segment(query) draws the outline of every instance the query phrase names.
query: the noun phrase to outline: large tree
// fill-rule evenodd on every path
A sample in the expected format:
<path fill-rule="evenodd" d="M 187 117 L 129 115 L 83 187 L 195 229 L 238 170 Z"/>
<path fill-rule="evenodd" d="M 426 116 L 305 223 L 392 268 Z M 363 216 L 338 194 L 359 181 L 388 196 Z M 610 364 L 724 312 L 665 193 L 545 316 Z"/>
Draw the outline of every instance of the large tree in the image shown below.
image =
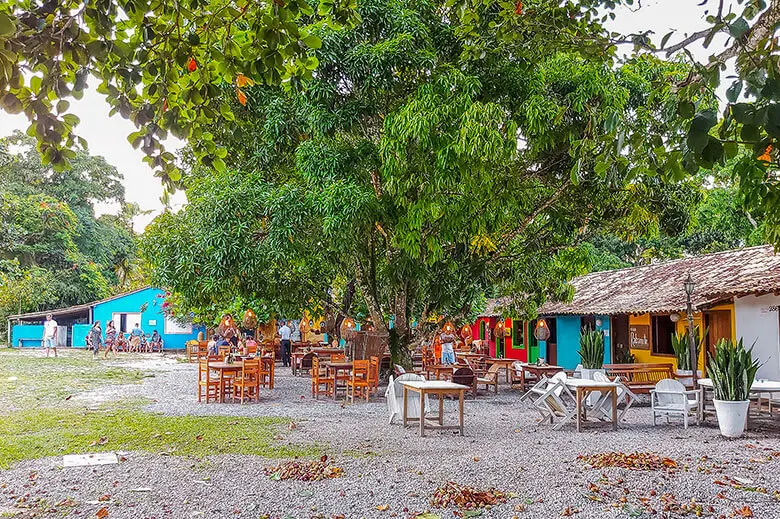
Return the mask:
<path fill-rule="evenodd" d="M 349 294 L 358 294 L 378 329 L 388 329 L 391 319 L 402 341 L 409 339 L 410 321 L 441 315 L 463 318 L 484 294 L 515 293 L 516 311 L 531 313 L 546 295 L 565 296 L 564 280 L 584 269 L 582 251 L 572 246 L 591 225 L 646 227 L 655 216 L 642 210 L 645 180 L 656 173 L 646 169 L 646 142 L 625 142 L 627 135 L 658 127 L 659 113 L 668 109 L 669 92 L 654 85 L 687 74 L 686 67 L 646 57 L 615 70 L 608 54 L 594 55 L 581 36 L 604 34 L 593 9 L 540 1 L 540 9 L 516 13 L 510 21 L 529 37 L 504 43 L 499 36 L 500 10 L 484 13 L 476 25 L 459 22 L 459 7 L 445 1 L 366 1 L 357 6 L 362 22 L 354 28 L 321 28 L 322 48 L 315 53 L 320 64 L 311 82 L 291 90 L 262 86 L 247 89 L 247 108 L 232 125 L 211 128 L 213 143 L 226 147 L 229 173 L 214 175 L 197 167 L 185 181 L 190 203 L 181 213 L 165 215 L 148 230 L 146 249 L 157 282 L 175 289 L 186 301 L 205 302 L 228 294 L 321 308 L 349 314 Z"/>

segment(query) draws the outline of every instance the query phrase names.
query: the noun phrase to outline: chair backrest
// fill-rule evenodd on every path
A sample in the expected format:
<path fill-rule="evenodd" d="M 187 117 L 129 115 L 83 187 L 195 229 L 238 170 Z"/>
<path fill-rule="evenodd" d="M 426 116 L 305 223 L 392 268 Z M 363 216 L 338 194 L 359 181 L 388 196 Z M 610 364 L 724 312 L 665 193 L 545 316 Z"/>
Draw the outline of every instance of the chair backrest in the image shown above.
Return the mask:
<path fill-rule="evenodd" d="M 400 382 L 407 381 L 425 381 L 425 377 L 412 373 L 404 373 L 397 377 L 393 381 L 396 398 L 403 398 L 403 386 Z M 410 391 L 409 394 L 410 397 L 417 396 L 419 398 L 418 394 Z"/>
<path fill-rule="evenodd" d="M 471 368 L 467 367 L 462 367 L 455 370 L 452 375 L 452 383 L 460 384 L 468 386 L 472 386 L 476 377 L 475 373 Z"/>
<path fill-rule="evenodd" d="M 302 357 L 301 362 L 301 369 L 312 369 L 313 365 L 312 359 L 315 357 L 315 354 L 310 352 L 311 353 L 307 353 Z"/>
<path fill-rule="evenodd" d="M 512 368 L 516 375 L 519 376 L 522 374 L 523 366 L 522 367 L 522 362 L 518 361 L 514 361 L 512 365 Z"/>
<path fill-rule="evenodd" d="M 396 377 L 398 377 L 404 374 L 406 374 L 406 372 L 403 366 L 396 364 L 394 367 L 394 369 Z"/>
<path fill-rule="evenodd" d="M 369 380 L 370 366 L 370 360 L 353 360 L 352 375 L 352 379 L 355 380 L 360 379 Z"/>
<path fill-rule="evenodd" d="M 204 381 L 208 382 L 210 378 L 210 371 L 208 365 L 210 360 L 206 359 L 199 359 L 198 364 L 198 381 Z"/>
<path fill-rule="evenodd" d="M 370 364 L 370 368 L 369 377 L 372 385 L 378 385 L 379 371 L 379 358 L 375 356 L 371 356 L 369 360 Z"/>
<path fill-rule="evenodd" d="M 607 382 L 612 382 L 606 374 L 599 371 L 597 371 L 592 374 L 594 382 L 595 381 L 604 383 Z"/>
<path fill-rule="evenodd" d="M 330 360 L 333 362 L 342 362 L 346 361 L 346 355 L 343 353 L 335 353 L 331 355 Z"/>
<path fill-rule="evenodd" d="M 218 349 L 218 355 L 223 358 L 229 354 L 231 349 L 229 345 L 225 345 L 223 346 L 219 346 Z"/>
<path fill-rule="evenodd" d="M 492 380 L 496 378 L 500 369 L 501 369 L 501 365 L 499 363 L 495 363 L 491 365 L 486 374 L 486 378 L 487 378 Z"/>
<path fill-rule="evenodd" d="M 248 378 L 256 378 L 260 371 L 260 358 L 254 359 L 247 359 L 243 361 L 242 372 L 242 377 L 245 381 Z"/>
<path fill-rule="evenodd" d="M 655 386 L 656 391 L 664 392 L 656 395 L 657 401 L 660 405 L 677 404 L 684 402 L 686 388 L 682 383 L 674 379 L 664 379 L 657 382 Z M 675 395 L 663 394 L 664 393 L 677 393 L 683 397 Z"/>

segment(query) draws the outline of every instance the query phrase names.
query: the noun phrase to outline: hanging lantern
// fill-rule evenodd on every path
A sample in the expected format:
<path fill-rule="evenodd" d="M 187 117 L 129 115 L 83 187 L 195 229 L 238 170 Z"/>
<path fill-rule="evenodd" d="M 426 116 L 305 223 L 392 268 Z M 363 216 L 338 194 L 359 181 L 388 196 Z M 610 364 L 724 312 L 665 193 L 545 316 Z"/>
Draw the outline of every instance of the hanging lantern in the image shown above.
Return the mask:
<path fill-rule="evenodd" d="M 462 338 L 466 339 L 471 337 L 471 326 L 467 324 L 466 324 L 460 329 L 460 334 Z"/>
<path fill-rule="evenodd" d="M 452 322 L 450 321 L 449 321 L 444 325 L 443 330 L 443 331 L 447 333 L 451 333 L 455 331 L 455 328 Z"/>
<path fill-rule="evenodd" d="M 224 335 L 226 330 L 233 327 L 235 323 L 231 315 L 229 314 L 224 314 L 220 321 L 220 323 L 217 329 L 217 333 L 220 335 Z"/>
<path fill-rule="evenodd" d="M 374 331 L 375 327 L 371 319 L 367 319 L 365 323 L 361 328 L 361 330 L 368 331 Z"/>
<path fill-rule="evenodd" d="M 247 329 L 255 329 L 257 326 L 257 318 L 255 313 L 251 309 L 247 309 L 243 317 L 243 327 Z"/>
<path fill-rule="evenodd" d="M 549 338 L 551 333 L 547 324 L 544 319 L 540 319 L 537 324 L 534 330 L 534 336 L 537 340 L 541 341 L 545 341 Z"/>

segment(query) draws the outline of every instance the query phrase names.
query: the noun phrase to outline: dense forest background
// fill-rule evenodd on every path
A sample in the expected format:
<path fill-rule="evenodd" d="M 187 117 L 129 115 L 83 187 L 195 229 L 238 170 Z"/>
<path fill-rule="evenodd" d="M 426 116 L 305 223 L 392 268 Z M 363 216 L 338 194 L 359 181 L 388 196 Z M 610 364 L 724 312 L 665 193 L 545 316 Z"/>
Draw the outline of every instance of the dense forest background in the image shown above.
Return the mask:
<path fill-rule="evenodd" d="M 43 165 L 34 140 L 19 132 L 0 140 L 0 331 L 4 331 L 8 315 L 86 303 L 143 285 L 146 281 L 137 251 L 139 236 L 133 231 L 132 220 L 140 211 L 137 205 L 126 202 L 122 176 L 117 169 L 102 159 L 81 151 L 74 159 L 71 168 L 57 172 L 49 165 Z M 95 204 L 116 204 L 119 208 L 117 214 L 96 215 Z"/>

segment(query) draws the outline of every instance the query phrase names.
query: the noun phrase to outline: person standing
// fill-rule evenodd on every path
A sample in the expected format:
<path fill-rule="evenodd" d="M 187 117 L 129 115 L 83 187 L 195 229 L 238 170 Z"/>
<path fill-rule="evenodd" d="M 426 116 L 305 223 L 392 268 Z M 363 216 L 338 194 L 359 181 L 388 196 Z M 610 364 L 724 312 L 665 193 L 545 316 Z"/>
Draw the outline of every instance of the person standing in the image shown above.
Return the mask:
<path fill-rule="evenodd" d="M 100 321 L 96 321 L 93 326 L 90 330 L 89 334 L 91 343 L 91 347 L 93 352 L 93 359 L 97 360 L 100 347 L 103 344 L 102 329 Z"/>
<path fill-rule="evenodd" d="M 281 351 L 283 366 L 288 367 L 291 365 L 291 337 L 292 331 L 290 327 L 283 320 L 282 325 L 279 329 L 280 339 L 281 337 Z"/>
<path fill-rule="evenodd" d="M 441 335 L 442 350 L 441 351 L 441 360 L 443 365 L 455 365 L 454 343 L 456 339 L 454 333 L 450 330 L 445 330 Z"/>
<path fill-rule="evenodd" d="M 118 335 L 113 321 L 108 321 L 106 331 L 106 333 L 104 359 L 106 359 L 108 355 L 109 351 L 112 351 L 115 358 L 117 357 L 116 344 L 117 335 Z"/>
<path fill-rule="evenodd" d="M 50 350 L 53 349 L 55 359 L 57 356 L 57 339 L 58 327 L 57 323 L 53 318 L 52 314 L 47 314 L 44 324 L 43 345 L 46 349 L 46 357 L 49 357 Z"/>

